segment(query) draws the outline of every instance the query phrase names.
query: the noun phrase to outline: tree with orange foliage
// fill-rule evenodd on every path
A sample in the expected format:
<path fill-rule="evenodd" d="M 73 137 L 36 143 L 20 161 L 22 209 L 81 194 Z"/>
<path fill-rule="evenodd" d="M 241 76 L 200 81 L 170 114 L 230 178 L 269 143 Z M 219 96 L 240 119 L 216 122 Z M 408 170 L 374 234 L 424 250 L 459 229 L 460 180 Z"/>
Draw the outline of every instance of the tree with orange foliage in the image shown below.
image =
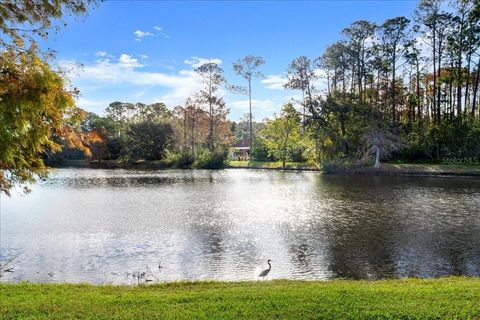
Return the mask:
<path fill-rule="evenodd" d="M 78 124 L 84 114 L 75 108 L 74 98 L 78 93 L 76 89 L 67 89 L 63 74 L 50 66 L 45 55 L 37 48 L 35 38 L 40 37 L 47 38 L 50 30 L 56 29 L 55 25 L 64 14 L 84 14 L 95 0 L 77 0 L 73 1 L 61 0 L 52 1 L 38 0 L 6 0 L 0 2 L 0 174 L 0 192 L 8 194 L 13 186 L 21 185 L 28 191 L 28 184 L 46 176 L 48 171 L 44 163 L 42 155 L 47 152 L 58 152 L 62 146 L 54 140 L 55 136 L 60 137 L 70 144 L 82 149 L 88 153 L 88 141 L 99 138 L 90 134 L 80 134 Z"/>

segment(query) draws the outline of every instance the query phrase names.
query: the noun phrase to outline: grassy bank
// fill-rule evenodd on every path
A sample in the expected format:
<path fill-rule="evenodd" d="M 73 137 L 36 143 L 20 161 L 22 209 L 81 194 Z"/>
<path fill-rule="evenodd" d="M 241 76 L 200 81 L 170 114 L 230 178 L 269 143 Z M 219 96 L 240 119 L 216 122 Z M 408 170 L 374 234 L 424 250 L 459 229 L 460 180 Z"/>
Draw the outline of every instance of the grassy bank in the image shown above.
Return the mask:
<path fill-rule="evenodd" d="M 425 176 L 463 176 L 480 177 L 480 166 L 472 165 L 453 165 L 431 164 L 395 164 L 383 163 L 380 168 L 373 168 L 373 166 L 364 166 L 344 165 L 328 167 L 325 168 L 324 172 L 328 174 L 339 174 L 362 175 L 402 175 Z"/>
<path fill-rule="evenodd" d="M 230 283 L 224 282 L 170 283 L 150 286 L 130 287 L 99 286 L 62 284 L 6 284 L 0 285 L 0 311 L 3 319 L 33 318 L 54 319 L 79 318 L 112 319 L 139 319 L 152 318 L 165 319 L 364 319 L 368 318 L 381 319 L 480 319 L 480 279 L 451 277 L 432 280 L 409 279 L 405 280 L 359 281 L 306 282 L 294 281 L 270 281 Z"/>
<path fill-rule="evenodd" d="M 245 161 L 229 161 L 229 167 L 234 168 L 243 168 L 264 169 L 282 169 L 282 162 L 267 162 Z M 291 170 L 318 170 L 318 168 L 312 166 L 306 162 L 286 162 L 286 169 Z"/>
<path fill-rule="evenodd" d="M 401 175 L 424 176 L 463 176 L 480 177 L 480 166 L 472 165 L 453 165 L 431 164 L 394 164 L 386 163 L 382 164 L 380 168 L 374 168 L 370 165 L 366 166 L 361 166 L 349 164 L 333 165 L 325 166 L 322 170 L 305 162 L 287 162 L 287 169 L 292 170 L 320 170 L 327 174 L 365 175 Z M 229 167 L 234 168 L 272 169 L 282 170 L 282 162 L 266 162 L 244 161 L 229 161 Z"/>

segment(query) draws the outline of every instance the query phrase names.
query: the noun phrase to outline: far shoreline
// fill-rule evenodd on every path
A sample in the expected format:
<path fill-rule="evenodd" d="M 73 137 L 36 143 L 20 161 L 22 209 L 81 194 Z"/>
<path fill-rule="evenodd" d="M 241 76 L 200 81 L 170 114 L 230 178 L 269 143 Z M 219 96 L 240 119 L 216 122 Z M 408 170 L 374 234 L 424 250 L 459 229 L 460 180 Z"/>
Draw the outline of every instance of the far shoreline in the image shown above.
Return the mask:
<path fill-rule="evenodd" d="M 385 163 L 379 168 L 374 168 L 371 166 L 338 166 L 326 169 L 315 167 L 305 163 L 288 162 L 284 170 L 280 162 L 259 162 L 237 161 L 230 161 L 228 165 L 222 168 L 216 169 L 206 169 L 210 170 L 235 169 L 265 170 L 311 172 L 318 172 L 326 175 L 349 176 L 400 176 L 423 177 L 440 177 L 449 178 L 453 177 L 474 178 L 480 178 L 480 166 L 472 165 L 454 165 L 432 164 L 399 164 Z M 102 169 L 126 169 L 149 170 L 183 169 L 187 170 L 196 169 L 192 167 L 177 167 L 169 165 L 162 161 L 150 161 L 122 162 L 113 160 L 93 161 L 89 162 L 85 160 L 69 160 L 61 164 L 49 166 L 52 168 L 79 168 Z"/>

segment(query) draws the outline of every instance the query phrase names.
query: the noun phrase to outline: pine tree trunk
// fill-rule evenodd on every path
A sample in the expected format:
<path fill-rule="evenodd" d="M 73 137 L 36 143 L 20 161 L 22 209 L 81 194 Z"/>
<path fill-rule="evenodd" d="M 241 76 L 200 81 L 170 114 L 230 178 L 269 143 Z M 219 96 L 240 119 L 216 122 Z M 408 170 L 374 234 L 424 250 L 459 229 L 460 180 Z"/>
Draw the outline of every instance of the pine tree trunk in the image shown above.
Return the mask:
<path fill-rule="evenodd" d="M 380 69 L 378 69 L 377 72 L 377 81 L 376 92 L 375 103 L 378 112 L 380 111 L 379 108 L 379 104 L 380 86 Z"/>
<path fill-rule="evenodd" d="M 194 109 L 193 113 L 192 122 L 192 131 L 191 129 L 192 136 L 192 145 L 191 147 L 192 151 L 193 159 L 195 159 L 195 124 L 196 112 Z"/>
<path fill-rule="evenodd" d="M 418 112 L 418 118 L 421 119 L 422 117 L 421 111 L 422 109 L 422 105 L 420 95 L 420 75 L 418 59 L 417 58 L 416 65 L 416 90 L 417 100 L 418 106 L 417 104 Z"/>
<path fill-rule="evenodd" d="M 475 116 L 476 103 L 477 98 L 478 90 L 480 79 L 480 56 L 479 59 L 477 66 L 477 69 L 475 82 L 473 90 L 473 97 L 471 113 L 472 118 L 476 117 Z M 480 114 L 479 117 L 480 119 Z"/>
<path fill-rule="evenodd" d="M 459 45 L 457 57 L 457 75 L 458 79 L 457 88 L 457 116 L 460 116 L 462 112 L 462 57 L 463 47 L 462 47 L 464 28 L 464 14 L 462 17 L 462 23 L 460 29 L 460 34 L 458 35 L 459 39 Z"/>
<path fill-rule="evenodd" d="M 396 74 L 396 46 L 394 46 L 392 64 L 392 103 L 391 105 L 392 109 L 392 113 L 393 123 L 397 122 L 396 121 L 396 109 L 395 102 L 396 94 L 396 90 L 395 86 L 396 86 L 395 80 Z"/>
<path fill-rule="evenodd" d="M 441 123 L 441 85 L 440 83 L 437 89 L 437 94 L 436 103 L 437 103 L 436 107 L 437 123 Z M 438 54 L 438 59 L 437 78 L 440 79 L 441 77 L 441 70 L 442 50 L 442 40 L 440 37 L 439 41 Z"/>
<path fill-rule="evenodd" d="M 188 148 L 187 137 L 187 110 L 188 109 L 184 108 L 184 119 L 183 123 L 184 139 L 184 143 L 183 141 L 184 147 L 183 145 L 182 149 L 185 150 Z"/>
<path fill-rule="evenodd" d="M 449 111 L 450 117 L 448 118 L 452 119 L 454 115 L 453 100 L 453 87 L 454 71 L 453 60 L 450 67 L 450 72 L 449 91 Z"/>
<path fill-rule="evenodd" d="M 469 95 L 470 75 L 471 59 L 471 55 L 468 55 L 467 60 L 467 70 L 466 74 L 467 74 L 465 86 L 465 93 L 464 104 L 466 110 L 469 105 Z"/>
<path fill-rule="evenodd" d="M 433 93 L 433 102 L 432 100 L 433 107 L 432 109 L 432 105 L 430 108 L 432 112 L 435 110 L 436 102 L 436 29 L 434 25 L 433 32 L 433 51 L 432 49 L 433 57 L 433 89 L 432 87 Z M 436 122 L 436 117 L 434 119 Z"/>
<path fill-rule="evenodd" d="M 380 148 L 378 146 L 374 146 L 375 148 L 375 161 L 374 168 L 380 168 Z"/>
<path fill-rule="evenodd" d="M 213 152 L 213 127 L 214 123 L 213 114 L 212 91 L 211 86 L 210 84 L 209 91 L 209 139 L 208 143 L 209 151 L 212 152 Z"/>
<path fill-rule="evenodd" d="M 252 98 L 251 91 L 251 78 L 249 78 L 248 81 L 249 104 L 249 122 L 250 140 L 250 154 L 253 146 L 253 133 L 252 114 L 252 105 L 251 96 Z"/>

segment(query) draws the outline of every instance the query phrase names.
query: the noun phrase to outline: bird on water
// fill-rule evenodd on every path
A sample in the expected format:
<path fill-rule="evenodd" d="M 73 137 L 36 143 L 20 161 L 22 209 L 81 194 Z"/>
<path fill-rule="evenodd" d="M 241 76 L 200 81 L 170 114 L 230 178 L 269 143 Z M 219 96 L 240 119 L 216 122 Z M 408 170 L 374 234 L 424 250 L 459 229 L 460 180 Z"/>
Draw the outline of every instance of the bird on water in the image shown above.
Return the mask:
<path fill-rule="evenodd" d="M 263 270 L 259 275 L 259 277 L 264 277 L 268 275 L 271 270 L 271 263 L 270 265 L 271 260 L 269 259 L 268 258 L 267 262 L 269 266 L 268 269 Z"/>

